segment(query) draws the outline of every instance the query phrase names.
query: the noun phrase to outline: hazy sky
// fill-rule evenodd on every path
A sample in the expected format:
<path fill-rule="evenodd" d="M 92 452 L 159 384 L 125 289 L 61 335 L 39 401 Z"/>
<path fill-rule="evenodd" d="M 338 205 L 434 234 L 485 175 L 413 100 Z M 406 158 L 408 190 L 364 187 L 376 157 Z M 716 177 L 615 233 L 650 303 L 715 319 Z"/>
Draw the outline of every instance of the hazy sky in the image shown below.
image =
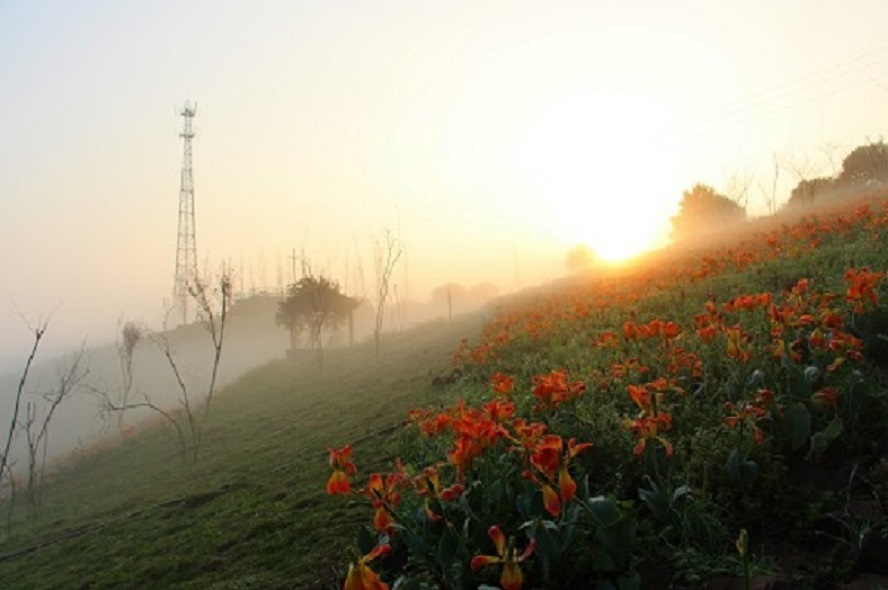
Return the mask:
<path fill-rule="evenodd" d="M 888 3 L 883 0 L 516 1 L 316 1 L 0 1 L 0 359 L 25 355 L 29 337 L 18 313 L 33 321 L 52 313 L 51 331 L 58 345 L 88 337 L 93 343 L 110 337 L 120 316 L 157 324 L 173 283 L 182 144 L 177 106 L 196 101 L 194 165 L 198 260 L 239 266 L 245 289 L 290 280 L 288 255 L 293 247 L 355 291 L 358 260 L 370 278 L 373 239 L 385 228 L 400 231 L 408 265 L 397 272 L 401 292 L 421 301 L 439 283 L 492 281 L 506 290 L 560 275 L 568 246 L 582 240 L 608 257 L 663 242 L 682 191 L 699 180 L 723 189 L 731 175 L 756 172 L 766 180 L 773 152 L 829 170 L 827 153 L 838 160 L 855 146 L 885 133 L 888 98 Z M 760 197 L 752 191 L 750 212 L 762 212 Z"/>

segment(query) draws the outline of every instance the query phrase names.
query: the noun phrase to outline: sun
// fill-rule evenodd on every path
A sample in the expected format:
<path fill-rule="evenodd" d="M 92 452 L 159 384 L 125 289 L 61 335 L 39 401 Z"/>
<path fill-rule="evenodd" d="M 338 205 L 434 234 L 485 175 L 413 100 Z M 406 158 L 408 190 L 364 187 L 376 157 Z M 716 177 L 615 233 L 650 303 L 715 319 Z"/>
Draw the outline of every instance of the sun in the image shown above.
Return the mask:
<path fill-rule="evenodd" d="M 614 262 L 628 259 L 665 241 L 673 201 L 668 192 L 677 168 L 678 151 L 674 145 L 663 148 L 663 129 L 667 129 L 671 119 L 668 110 L 641 95 L 629 93 L 595 91 L 572 94 L 550 105 L 540 113 L 523 142 L 522 151 L 522 167 L 529 175 L 547 213 L 539 218 L 547 219 L 548 231 L 565 244 L 586 243 L 603 261 Z"/>

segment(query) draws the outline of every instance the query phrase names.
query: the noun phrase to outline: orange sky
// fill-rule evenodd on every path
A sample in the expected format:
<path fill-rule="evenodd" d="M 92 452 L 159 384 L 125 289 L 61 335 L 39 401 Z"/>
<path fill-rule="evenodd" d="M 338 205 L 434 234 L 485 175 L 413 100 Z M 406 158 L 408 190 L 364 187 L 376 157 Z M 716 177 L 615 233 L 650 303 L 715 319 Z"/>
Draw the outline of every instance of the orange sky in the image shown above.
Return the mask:
<path fill-rule="evenodd" d="M 289 280 L 287 253 L 303 249 L 315 265 L 355 288 L 355 262 L 372 265 L 372 242 L 386 227 L 401 231 L 407 266 L 397 271 L 402 291 L 421 301 L 434 286 L 450 281 L 470 284 L 488 280 L 507 290 L 559 276 L 569 245 L 582 240 L 609 257 L 664 243 L 681 191 L 700 180 L 723 190 L 732 174 L 768 175 L 772 153 L 808 162 L 822 174 L 854 146 L 883 135 L 888 84 L 888 46 L 881 41 L 888 5 L 880 1 L 788 1 L 386 2 L 214 2 L 182 3 L 33 2 L 0 4 L 0 200 L 4 213 L 0 221 L 0 359 L 24 356 L 28 337 L 18 313 L 33 321 L 50 314 L 57 343 L 109 339 L 120 316 L 157 324 L 172 287 L 181 155 L 176 106 L 189 99 L 198 103 L 194 157 L 199 260 L 215 265 L 226 260 L 239 267 L 245 288 Z M 753 191 L 749 211 L 762 213 L 762 199 Z M 787 168 L 781 187 L 787 197 L 793 177 Z"/>

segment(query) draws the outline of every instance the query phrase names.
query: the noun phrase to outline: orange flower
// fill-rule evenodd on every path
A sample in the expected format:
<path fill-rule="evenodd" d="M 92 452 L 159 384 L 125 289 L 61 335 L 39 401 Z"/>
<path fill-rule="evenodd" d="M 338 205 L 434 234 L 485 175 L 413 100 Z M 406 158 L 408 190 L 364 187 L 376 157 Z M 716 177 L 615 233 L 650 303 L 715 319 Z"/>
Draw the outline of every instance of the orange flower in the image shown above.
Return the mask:
<path fill-rule="evenodd" d="M 552 372 L 546 375 L 539 375 L 532 378 L 533 386 L 532 393 L 538 401 L 534 408 L 538 411 L 555 408 L 562 403 L 574 400 L 585 391 L 585 384 L 581 382 L 569 382 L 567 372 L 562 370 Z"/>
<path fill-rule="evenodd" d="M 484 404 L 483 408 L 484 412 L 489 419 L 495 422 L 500 422 L 514 415 L 516 410 L 514 403 L 500 400 L 497 400 Z"/>
<path fill-rule="evenodd" d="M 342 590 L 389 590 L 389 585 L 381 581 L 376 573 L 369 568 L 366 564 L 379 556 L 388 555 L 391 551 L 391 547 L 387 543 L 376 547 L 366 555 L 362 557 L 355 563 L 350 565 L 349 570 Z"/>
<path fill-rule="evenodd" d="M 570 502 L 576 495 L 577 485 L 571 476 L 568 469 L 569 462 L 581 452 L 594 446 L 590 443 L 578 443 L 573 438 L 568 441 L 567 453 L 563 453 L 563 438 L 557 435 L 545 435 L 530 456 L 531 465 L 544 476 L 544 480 L 536 479 L 531 472 L 530 477 L 542 486 L 544 506 L 551 516 L 556 517 L 560 515 L 563 503 Z M 557 493 L 554 486 L 558 488 Z"/>
<path fill-rule="evenodd" d="M 499 419 L 506 418 L 514 412 L 511 402 L 494 401 L 485 408 L 485 412 L 481 412 L 475 409 L 465 407 L 464 403 L 460 402 L 455 411 L 457 415 L 450 423 L 455 436 L 455 448 L 448 452 L 448 461 L 458 468 L 458 476 L 461 481 L 466 471 L 470 467 L 473 460 L 482 455 L 484 451 L 495 445 L 498 440 L 509 435 L 502 423 L 491 418 L 493 414 Z"/>
<path fill-rule="evenodd" d="M 536 547 L 536 540 L 532 539 L 522 554 L 518 555 L 517 550 L 514 546 L 514 539 L 510 538 L 508 544 L 502 531 L 498 525 L 492 525 L 487 533 L 495 545 L 497 555 L 480 555 L 473 557 L 470 563 L 472 571 L 476 571 L 482 567 L 495 564 L 503 564 L 504 568 L 500 578 L 500 585 L 503 590 L 521 590 L 524 579 L 519 564 L 528 558 Z"/>
<path fill-rule="evenodd" d="M 844 277 L 849 286 L 846 295 L 846 300 L 854 305 L 853 309 L 855 313 L 864 313 L 869 306 L 876 307 L 878 304 L 878 296 L 877 289 L 885 274 L 873 272 L 866 268 L 859 270 L 852 268 L 846 271 Z"/>
<path fill-rule="evenodd" d="M 663 324 L 662 329 L 662 334 L 665 339 L 670 340 L 676 338 L 681 332 L 681 328 L 676 322 L 670 321 Z"/>
<path fill-rule="evenodd" d="M 596 339 L 593 345 L 597 348 L 614 349 L 619 346 L 619 338 L 614 332 L 604 332 Z"/>
<path fill-rule="evenodd" d="M 725 332 L 727 337 L 727 356 L 733 359 L 743 362 L 748 362 L 751 357 L 751 352 L 749 344 L 749 337 L 742 329 L 739 325 L 726 328 Z"/>
<path fill-rule="evenodd" d="M 623 328 L 623 335 L 625 340 L 629 341 L 633 341 L 637 339 L 639 334 L 636 325 L 632 322 L 625 322 Z"/>
<path fill-rule="evenodd" d="M 376 473 L 371 474 L 364 493 L 370 500 L 375 511 L 373 519 L 374 527 L 376 531 L 391 533 L 394 522 L 391 511 L 400 503 L 401 497 L 398 488 L 405 478 L 404 473 L 396 472 L 385 475 L 384 480 L 382 474 Z"/>
<path fill-rule="evenodd" d="M 627 385 L 627 387 L 629 394 L 632 399 L 641 410 L 649 410 L 652 406 L 651 392 L 649 390 L 645 385 L 633 385 Z"/>
<path fill-rule="evenodd" d="M 531 455 L 531 464 L 551 480 L 561 465 L 561 458 L 563 444 L 561 436 L 557 435 L 545 435 L 537 448 Z"/>
<path fill-rule="evenodd" d="M 735 428 L 739 425 L 745 424 L 752 428 L 754 444 L 762 444 L 764 436 L 757 423 L 766 418 L 772 413 L 780 414 L 780 409 L 774 405 L 774 392 L 769 389 L 758 389 L 752 399 L 744 404 L 739 408 L 733 403 L 729 402 L 725 403 L 725 409 L 731 413 L 723 420 L 729 428 Z"/>
<path fill-rule="evenodd" d="M 443 518 L 432 510 L 432 501 L 448 502 L 457 500 L 461 496 L 465 489 L 463 485 L 457 484 L 442 489 L 437 467 L 435 466 L 429 466 L 418 476 L 414 480 L 414 485 L 416 490 L 419 495 L 425 498 L 425 512 L 430 521 L 437 521 Z"/>
<path fill-rule="evenodd" d="M 497 395 L 508 396 L 513 391 L 514 385 L 514 379 L 511 377 L 501 372 L 497 372 L 491 377 L 490 382 L 491 385 Z"/>
<path fill-rule="evenodd" d="M 751 311 L 759 307 L 768 308 L 771 303 L 771 293 L 763 293 L 758 295 L 741 295 L 736 297 L 723 305 L 723 309 L 728 312 L 747 311 Z"/>
<path fill-rule="evenodd" d="M 658 433 L 672 429 L 672 422 L 671 415 L 661 412 L 655 416 L 642 416 L 637 419 L 627 421 L 626 426 L 635 433 L 638 438 L 637 443 L 633 450 L 633 454 L 638 457 L 642 456 L 649 440 L 654 439 L 660 442 L 664 446 L 667 458 L 673 454 L 673 445 Z"/>
<path fill-rule="evenodd" d="M 548 428 L 545 424 L 538 422 L 528 422 L 522 418 L 517 418 L 512 421 L 511 427 L 515 435 L 510 437 L 510 440 L 518 444 L 524 449 L 532 449 L 538 444 Z"/>
<path fill-rule="evenodd" d="M 351 460 L 352 449 L 351 445 L 347 445 L 339 449 L 328 449 L 328 461 L 333 470 L 333 472 L 328 480 L 326 487 L 327 493 L 331 495 L 343 495 L 348 494 L 351 490 L 349 476 L 356 474 L 356 469 Z"/>

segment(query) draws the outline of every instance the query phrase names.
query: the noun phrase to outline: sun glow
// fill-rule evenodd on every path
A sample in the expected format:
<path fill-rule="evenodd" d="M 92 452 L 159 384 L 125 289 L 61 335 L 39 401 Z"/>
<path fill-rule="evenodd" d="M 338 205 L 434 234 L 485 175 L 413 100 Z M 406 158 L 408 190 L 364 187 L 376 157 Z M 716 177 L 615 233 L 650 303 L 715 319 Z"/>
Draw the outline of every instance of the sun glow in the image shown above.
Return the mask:
<path fill-rule="evenodd" d="M 636 94 L 609 92 L 586 92 L 566 97 L 543 111 L 525 140 L 522 154 L 523 168 L 529 172 L 544 205 L 550 212 L 550 231 L 566 244 L 585 243 L 604 261 L 615 262 L 629 258 L 663 243 L 668 235 L 668 220 L 674 201 L 669 194 L 679 153 L 674 139 L 666 133 L 672 120 L 666 109 Z"/>

